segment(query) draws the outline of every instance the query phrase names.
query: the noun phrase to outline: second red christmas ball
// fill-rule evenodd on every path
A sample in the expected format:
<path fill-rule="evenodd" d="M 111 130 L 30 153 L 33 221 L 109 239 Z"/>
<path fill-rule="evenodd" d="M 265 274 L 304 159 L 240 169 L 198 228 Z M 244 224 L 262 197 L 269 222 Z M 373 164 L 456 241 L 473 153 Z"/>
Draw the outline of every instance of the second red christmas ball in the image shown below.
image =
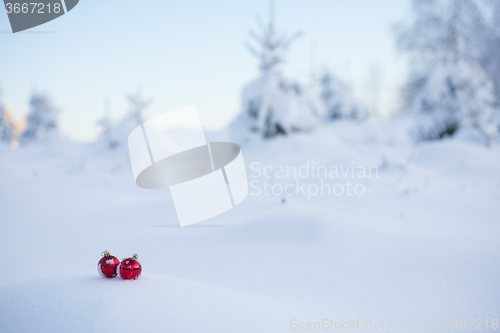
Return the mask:
<path fill-rule="evenodd" d="M 127 280 L 132 279 L 137 279 L 140 275 L 142 271 L 142 267 L 140 263 L 138 261 L 138 255 L 135 253 L 132 257 L 123 259 L 120 265 L 119 271 L 122 278 Z"/>

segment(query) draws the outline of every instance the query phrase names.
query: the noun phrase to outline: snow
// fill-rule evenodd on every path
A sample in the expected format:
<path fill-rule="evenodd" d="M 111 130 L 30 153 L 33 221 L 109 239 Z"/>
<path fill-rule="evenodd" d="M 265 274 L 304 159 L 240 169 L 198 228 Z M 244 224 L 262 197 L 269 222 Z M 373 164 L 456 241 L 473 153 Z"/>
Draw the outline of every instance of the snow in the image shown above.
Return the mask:
<path fill-rule="evenodd" d="M 500 265 L 500 226 L 498 222 L 500 191 L 500 149 L 496 143 L 489 148 L 463 138 L 413 144 L 407 134 L 407 119 L 377 120 L 372 118 L 360 123 L 342 120 L 318 126 L 315 131 L 265 140 L 256 135 L 240 142 L 249 178 L 280 184 L 295 182 L 295 178 L 255 178 L 249 165 L 259 161 L 261 166 L 303 166 L 314 161 L 315 165 L 342 166 L 362 165 L 378 167 L 378 177 L 323 179 L 332 184 L 348 181 L 365 185 L 365 195 L 315 196 L 253 195 L 251 187 L 248 197 L 237 207 L 221 215 L 190 227 L 180 228 L 168 190 L 144 190 L 134 184 L 127 154 L 118 149 L 112 155 L 94 145 L 84 146 L 66 142 L 25 145 L 16 150 L 0 145 L 0 196 L 1 200 L 0 249 L 2 256 L 0 287 L 0 328 L 1 332 L 239 332 L 289 332 L 292 319 L 303 322 L 363 320 L 392 322 L 439 321 L 441 333 L 445 319 L 497 319 L 500 308 Z M 138 280 L 103 279 L 94 270 L 104 248 L 120 258 L 138 252 L 144 273 Z M 208 140 L 230 137 L 229 133 L 206 133 Z M 318 183 L 316 179 L 299 179 L 306 184 Z"/>
<path fill-rule="evenodd" d="M 106 279 L 93 275 L 45 280 L 39 282 L 16 286 L 0 292 L 3 301 L 0 305 L 0 321 L 3 327 L 2 332 L 150 332 L 166 331 L 184 332 L 188 329 L 192 331 L 203 331 L 207 321 L 216 324 L 221 332 L 252 332 L 253 322 L 258 319 L 261 325 L 265 325 L 271 330 L 277 327 L 275 319 L 277 311 L 274 307 L 280 304 L 265 302 L 261 299 L 198 282 L 146 273 L 139 280 Z"/>

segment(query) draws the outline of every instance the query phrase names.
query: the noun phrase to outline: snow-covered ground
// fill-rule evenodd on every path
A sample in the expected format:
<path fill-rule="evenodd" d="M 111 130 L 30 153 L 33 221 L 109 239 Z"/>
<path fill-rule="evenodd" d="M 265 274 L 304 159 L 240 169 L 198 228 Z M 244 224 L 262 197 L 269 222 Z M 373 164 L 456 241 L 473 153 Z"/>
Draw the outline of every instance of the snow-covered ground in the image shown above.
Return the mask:
<path fill-rule="evenodd" d="M 390 323 L 422 322 L 424 332 L 430 322 L 440 321 L 438 331 L 445 332 L 445 320 L 477 319 L 488 320 L 500 319 L 500 222 L 500 149 L 497 144 L 489 148 L 463 140 L 450 140 L 414 145 L 398 132 L 405 132 L 398 122 L 370 120 L 359 124 L 342 121 L 320 127 L 314 132 L 264 141 L 250 136 L 240 140 L 250 182 L 254 181 L 247 199 L 237 207 L 221 215 L 190 227 L 180 228 L 168 190 L 145 190 L 135 186 L 124 151 L 107 152 L 97 145 L 81 146 L 65 142 L 27 146 L 16 150 L 0 147 L 0 319 L 0 332 L 278 332 L 299 330 L 299 322 L 335 322 L 365 321 Z M 254 195 L 266 180 L 277 189 L 292 184 L 320 185 L 322 180 L 332 185 L 350 183 L 363 185 L 364 195 L 281 195 Z M 144 274 L 136 281 L 100 278 L 95 268 L 104 249 L 121 258 L 138 253 Z M 379 176 L 326 178 L 280 178 L 278 166 L 299 168 L 308 164 L 329 167 L 376 167 Z M 230 136 L 221 133 L 208 136 L 214 140 Z"/>

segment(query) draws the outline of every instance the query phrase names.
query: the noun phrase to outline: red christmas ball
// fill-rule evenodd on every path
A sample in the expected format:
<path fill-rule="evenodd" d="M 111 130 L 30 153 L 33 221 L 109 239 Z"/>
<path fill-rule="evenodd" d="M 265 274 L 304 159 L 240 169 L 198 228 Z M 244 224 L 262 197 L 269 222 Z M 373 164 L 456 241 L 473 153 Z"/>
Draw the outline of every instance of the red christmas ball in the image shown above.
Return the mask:
<path fill-rule="evenodd" d="M 142 271 L 142 267 L 140 263 L 136 260 L 138 260 L 138 256 L 139 255 L 135 254 L 130 258 L 126 258 L 121 261 L 119 272 L 120 270 L 120 276 L 124 279 L 128 280 L 129 279 L 137 279 L 140 275 Z"/>
<path fill-rule="evenodd" d="M 99 274 L 104 277 L 111 278 L 116 277 L 118 274 L 118 267 L 120 263 L 120 262 L 116 257 L 111 255 L 108 251 L 104 251 L 102 254 L 103 257 L 99 261 L 97 266 Z"/>

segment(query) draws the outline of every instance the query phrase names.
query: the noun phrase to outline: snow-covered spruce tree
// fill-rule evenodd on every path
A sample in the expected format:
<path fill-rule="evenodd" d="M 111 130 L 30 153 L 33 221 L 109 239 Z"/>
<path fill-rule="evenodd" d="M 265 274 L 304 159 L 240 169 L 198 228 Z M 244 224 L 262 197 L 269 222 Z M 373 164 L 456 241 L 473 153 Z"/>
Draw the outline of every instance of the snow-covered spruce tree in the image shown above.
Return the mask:
<path fill-rule="evenodd" d="M 282 134 L 289 134 L 293 132 L 310 131 L 318 121 L 323 112 L 323 107 L 319 98 L 308 88 L 293 80 L 285 79 L 280 72 L 280 67 L 284 63 L 290 44 L 301 35 L 295 34 L 289 37 L 277 33 L 272 18 L 267 25 L 260 23 L 260 32 L 251 32 L 250 36 L 254 42 L 255 46 L 248 45 L 249 50 L 259 61 L 261 76 L 244 87 L 242 94 L 242 112 L 234 123 L 260 134 L 266 138 Z"/>
<path fill-rule="evenodd" d="M 474 42 L 473 46 L 473 55 L 478 59 L 480 64 L 493 81 L 495 88 L 495 92 L 498 100 L 500 100 L 500 1 L 491 0 L 489 1 L 483 1 L 485 7 L 483 11 L 478 11 L 473 27 L 474 36 L 473 37 Z"/>
<path fill-rule="evenodd" d="M 343 119 L 362 120 L 370 116 L 370 111 L 364 103 L 353 95 L 352 91 L 350 86 L 342 80 L 334 75 L 329 70 L 324 69 L 319 79 L 321 90 L 321 97 L 325 105 L 326 112 L 325 116 L 327 120 Z"/>
<path fill-rule="evenodd" d="M 97 121 L 97 125 L 100 127 L 101 131 L 100 137 L 101 137 L 107 148 L 112 149 L 115 147 L 115 143 L 112 139 L 111 137 L 112 129 L 113 129 L 111 117 L 110 118 L 109 100 L 105 101 L 104 109 L 104 113 L 102 118 Z"/>
<path fill-rule="evenodd" d="M 429 140 L 438 139 L 455 134 L 458 130 L 467 128 L 476 130 L 484 139 L 488 145 L 497 131 L 494 124 L 495 98 L 492 82 L 479 65 L 462 60 L 451 60 L 452 54 L 447 57 L 443 55 L 425 72 L 420 80 L 416 80 L 415 85 L 422 84 L 414 95 L 412 103 L 409 109 L 414 115 L 418 115 L 417 120 L 418 124 L 415 133 L 419 139 Z"/>
<path fill-rule="evenodd" d="M 127 145 L 129 133 L 144 122 L 144 110 L 152 103 L 152 99 L 147 99 L 143 96 L 141 87 L 138 87 L 135 93 L 125 95 L 129 105 L 128 114 L 114 127 L 111 126 L 109 117 L 105 117 L 104 124 L 100 124 L 106 132 L 104 140 L 107 149 L 112 149 L 121 148 L 128 152 Z"/>
<path fill-rule="evenodd" d="M 141 125 L 143 122 L 143 114 L 145 109 L 151 104 L 152 100 L 150 99 L 145 99 L 142 94 L 142 87 L 138 87 L 136 93 L 132 94 L 128 94 L 126 97 L 129 103 L 129 117 L 136 121 L 137 125 Z"/>
<path fill-rule="evenodd" d="M 9 143 L 13 140 L 14 124 L 12 117 L 4 102 L 3 101 L 2 96 L 0 91 L 0 142 Z"/>
<path fill-rule="evenodd" d="M 57 129 L 57 117 L 59 112 L 47 95 L 42 93 L 34 93 L 31 98 L 29 112 L 26 119 L 26 130 L 22 135 L 21 139 L 24 141 L 34 141 L 45 138 Z"/>
<path fill-rule="evenodd" d="M 486 144 L 490 143 L 496 131 L 494 116 L 496 102 L 492 81 L 477 62 L 468 54 L 470 31 L 467 24 L 474 4 L 471 0 L 447 0 L 443 1 L 413 0 L 415 19 L 411 25 L 399 30 L 398 43 L 401 48 L 411 54 L 416 65 L 407 88 L 408 112 L 415 117 L 416 125 L 414 133 L 417 139 L 430 140 L 451 136 L 464 129 L 472 129 L 483 138 Z"/>
<path fill-rule="evenodd" d="M 102 118 L 97 121 L 97 125 L 101 128 L 101 136 L 106 137 L 108 136 L 112 129 L 112 125 L 110 116 L 106 114 Z"/>

